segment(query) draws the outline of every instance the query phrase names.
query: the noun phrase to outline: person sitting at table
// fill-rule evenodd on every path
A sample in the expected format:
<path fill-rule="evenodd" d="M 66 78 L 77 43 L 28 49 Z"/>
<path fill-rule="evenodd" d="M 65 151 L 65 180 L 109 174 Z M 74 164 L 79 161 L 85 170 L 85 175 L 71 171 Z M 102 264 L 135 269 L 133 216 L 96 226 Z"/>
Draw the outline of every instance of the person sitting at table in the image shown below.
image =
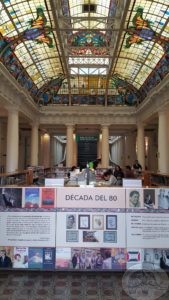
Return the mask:
<path fill-rule="evenodd" d="M 135 176 L 133 170 L 132 170 L 130 165 L 126 165 L 128 166 L 125 166 L 124 174 L 124 178 L 133 178 L 134 180 Z"/>
<path fill-rule="evenodd" d="M 120 185 L 122 185 L 122 178 L 124 178 L 124 174 L 120 166 L 118 165 L 116 165 L 115 168 L 114 172 L 114 176 L 115 176 L 117 180 L 117 184 Z"/>
<path fill-rule="evenodd" d="M 117 179 L 113 174 L 112 170 L 110 169 L 109 169 L 103 173 L 103 178 L 105 181 L 104 185 L 110 186 L 115 185 L 117 185 Z"/>
<path fill-rule="evenodd" d="M 74 180 L 72 181 L 76 180 L 78 171 L 78 168 L 76 166 L 72 166 L 70 171 L 68 173 L 68 177 L 71 181 Z"/>

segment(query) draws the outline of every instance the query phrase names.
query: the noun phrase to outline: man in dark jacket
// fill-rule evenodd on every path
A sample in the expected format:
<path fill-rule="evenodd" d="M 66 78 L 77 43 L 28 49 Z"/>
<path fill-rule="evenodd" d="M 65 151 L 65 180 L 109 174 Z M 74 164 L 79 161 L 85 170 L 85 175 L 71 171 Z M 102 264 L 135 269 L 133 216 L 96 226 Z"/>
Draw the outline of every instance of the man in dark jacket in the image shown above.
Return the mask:
<path fill-rule="evenodd" d="M 0 253 L 0 268 L 11 268 L 12 266 L 12 262 L 10 257 L 6 255 L 6 251 L 5 250 L 1 250 Z"/>

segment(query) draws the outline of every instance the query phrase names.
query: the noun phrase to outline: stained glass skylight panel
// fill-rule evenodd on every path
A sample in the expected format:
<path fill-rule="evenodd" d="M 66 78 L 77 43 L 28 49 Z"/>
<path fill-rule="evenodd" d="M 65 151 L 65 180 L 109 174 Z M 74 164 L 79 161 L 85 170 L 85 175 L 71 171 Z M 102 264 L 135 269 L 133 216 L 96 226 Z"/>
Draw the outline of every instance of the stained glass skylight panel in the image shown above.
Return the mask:
<path fill-rule="evenodd" d="M 169 10 L 168 11 L 169 0 L 165 1 L 162 0 L 156 1 L 136 0 L 134 3 L 134 10 L 131 4 L 129 9 L 133 9 L 132 13 L 128 12 L 129 20 L 127 27 L 127 32 L 124 37 L 121 50 L 120 50 L 118 59 L 116 62 L 115 72 L 122 76 L 126 75 L 126 79 L 129 78 L 138 89 L 143 83 L 150 74 L 164 54 L 165 52 L 165 40 L 169 35 L 169 27 L 165 25 L 168 22 Z"/>
<path fill-rule="evenodd" d="M 25 45 L 22 44 L 18 45 L 18 46 L 15 51 L 16 57 L 17 55 L 20 59 L 20 61 L 24 67 L 25 68 L 26 68 L 30 65 L 33 64 L 33 61 L 30 55 L 27 50 L 24 46 Z"/>
<path fill-rule="evenodd" d="M 23 67 L 27 68 L 27 71 L 31 78 L 34 80 L 35 84 L 42 85 L 44 81 L 48 78 L 49 81 L 52 76 L 57 76 L 57 72 L 63 72 L 60 62 L 58 52 L 55 45 L 55 40 L 52 32 L 49 15 L 47 10 L 45 1 L 41 0 L 20 1 L 20 0 L 7 0 L 0 4 L 0 10 L 1 14 L 0 23 L 0 31 L 4 37 L 8 37 L 10 42 L 10 38 L 17 42 L 19 46 L 15 46 L 14 52 L 19 59 L 23 66 Z M 34 26 L 34 30 L 30 31 Z M 38 15 L 38 8 L 39 10 L 39 18 Z M 39 22 L 36 27 L 36 22 Z M 48 8 L 50 8 L 48 2 Z"/>
<path fill-rule="evenodd" d="M 107 73 L 107 68 L 89 68 L 85 67 L 81 68 L 71 67 L 71 74 L 75 74 L 84 75 L 88 74 L 93 75 L 91 74 L 100 75 L 106 75 Z"/>
<path fill-rule="evenodd" d="M 109 65 L 110 61 L 110 59 L 108 58 L 103 58 L 97 57 L 93 58 L 87 57 L 69 57 L 69 65 L 74 64 L 85 64 L 90 65 L 94 64 Z"/>
<path fill-rule="evenodd" d="M 90 16 L 91 18 L 94 17 L 107 17 L 109 12 L 110 0 L 103 0 L 105 1 L 99 0 L 93 0 L 91 4 L 96 6 L 96 12 L 83 12 L 83 6 L 85 3 L 85 1 L 81 0 L 69 0 L 70 13 L 71 17 L 86 17 Z M 90 19 L 86 20 L 81 20 L 79 24 L 79 20 L 77 21 L 76 21 L 72 20 L 72 22 L 74 29 L 83 28 L 93 29 L 95 28 L 100 29 L 104 29 L 106 20 L 103 21 L 99 20 Z M 87 2 L 86 2 L 87 4 L 89 3 Z"/>
<path fill-rule="evenodd" d="M 0 32 L 6 39 L 7 45 L 9 40 L 14 39 L 13 51 L 37 86 L 40 87 L 44 84 L 57 77 L 59 73 L 63 73 L 62 64 L 76 79 L 70 79 L 71 85 L 75 86 L 79 85 L 79 92 L 83 84 L 89 89 L 94 85 L 94 89 L 101 88 L 105 89 L 106 84 L 99 86 L 99 80 L 104 77 L 112 79 L 113 74 L 118 74 L 122 78 L 133 84 L 135 87 L 140 88 L 166 52 L 166 46 L 165 42 L 169 42 L 169 27 L 168 23 L 169 13 L 169 0 L 157 0 L 153 1 L 147 0 L 91 0 L 31 0 L 27 1 L 15 0 L 5 0 L 0 2 Z M 40 23 L 42 22 L 42 26 L 31 31 L 31 26 L 37 22 L 37 8 L 43 8 Z M 52 2 L 57 12 L 58 20 L 54 20 L 55 15 L 52 11 L 50 5 Z M 109 84 L 109 93 L 112 93 L 111 84 Z M 69 85 L 64 86 L 65 91 Z M 126 19 L 122 18 L 123 12 Z M 24 74 L 23 69 L 20 74 Z M 127 17 L 125 15 L 128 9 Z"/>

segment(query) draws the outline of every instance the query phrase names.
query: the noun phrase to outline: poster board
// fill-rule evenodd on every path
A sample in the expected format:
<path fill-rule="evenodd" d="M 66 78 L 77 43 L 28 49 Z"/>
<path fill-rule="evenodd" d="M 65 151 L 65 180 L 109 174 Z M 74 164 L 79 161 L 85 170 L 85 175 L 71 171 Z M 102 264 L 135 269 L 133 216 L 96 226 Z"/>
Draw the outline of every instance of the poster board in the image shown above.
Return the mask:
<path fill-rule="evenodd" d="M 56 187 L 2 187 L 0 190 L 0 251 L 4 250 L 10 259 L 12 268 L 24 268 L 48 270 L 68 269 L 83 270 L 110 270 L 112 271 L 130 269 L 141 269 L 145 268 L 145 264 L 151 269 L 158 269 L 169 270 L 169 188 L 142 188 L 138 187 L 126 188 L 96 188 Z"/>
<path fill-rule="evenodd" d="M 165 188 L 146 188 L 144 189 L 126 189 L 126 214 L 127 236 L 127 269 L 138 269 L 161 270 L 169 270 L 169 263 L 168 259 L 169 255 L 169 189 Z M 134 191 L 137 196 L 139 195 L 139 205 L 135 206 L 130 204 Z"/>

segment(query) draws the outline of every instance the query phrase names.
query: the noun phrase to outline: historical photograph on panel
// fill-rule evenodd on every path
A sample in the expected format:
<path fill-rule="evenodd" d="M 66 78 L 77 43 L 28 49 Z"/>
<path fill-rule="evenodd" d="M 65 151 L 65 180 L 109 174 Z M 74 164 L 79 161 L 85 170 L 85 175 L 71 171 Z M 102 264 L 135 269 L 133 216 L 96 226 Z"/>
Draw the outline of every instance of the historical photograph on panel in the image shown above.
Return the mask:
<path fill-rule="evenodd" d="M 125 270 L 126 268 L 127 256 L 127 252 L 126 248 L 112 248 L 111 254 L 112 258 L 112 269 L 117 270 Z"/>
<path fill-rule="evenodd" d="M 83 242 L 99 242 L 99 232 L 95 231 L 83 231 Z"/>
<path fill-rule="evenodd" d="M 28 247 L 14 247 L 14 253 L 13 268 L 28 268 Z"/>
<path fill-rule="evenodd" d="M 103 230 L 104 228 L 104 215 L 93 215 L 92 218 L 92 229 L 95 230 Z"/>
<path fill-rule="evenodd" d="M 85 255 L 84 248 L 71 248 L 71 268 L 76 269 L 83 269 L 85 266 Z"/>
<path fill-rule="evenodd" d="M 140 198 L 140 192 L 136 190 L 132 190 L 129 195 L 129 207 L 135 208 L 137 207 L 141 207 Z"/>
<path fill-rule="evenodd" d="M 79 240 L 79 232 L 76 230 L 70 230 L 68 231 L 67 229 L 66 234 L 66 242 L 78 242 Z"/>
<path fill-rule="evenodd" d="M 144 207 L 148 209 L 152 209 L 155 208 L 155 189 L 144 189 L 143 191 L 143 195 Z"/>
<path fill-rule="evenodd" d="M 67 248 L 69 247 L 65 248 L 56 248 L 56 259 L 55 268 L 58 269 L 66 269 L 71 267 L 71 248 Z"/>
<path fill-rule="evenodd" d="M 90 215 L 79 215 L 78 218 L 78 228 L 81 229 L 90 229 Z"/>
<path fill-rule="evenodd" d="M 117 215 L 106 215 L 106 229 L 109 230 L 117 230 Z"/>
<path fill-rule="evenodd" d="M 22 207 L 22 188 L 0 188 L 0 207 L 5 208 L 18 208 Z"/>
<path fill-rule="evenodd" d="M 0 246 L 0 268 L 12 268 L 13 264 L 12 259 L 13 261 L 13 255 L 14 247 L 10 246 Z"/>
<path fill-rule="evenodd" d="M 66 217 L 66 229 L 76 229 L 76 215 L 74 214 L 67 214 Z"/>
<path fill-rule="evenodd" d="M 100 252 L 100 248 L 85 248 L 85 268 L 88 269 L 94 270 L 98 270 L 102 269 L 103 265 L 103 257 L 102 257 Z"/>
<path fill-rule="evenodd" d="M 104 231 L 103 234 L 103 242 L 106 243 L 117 243 L 117 231 Z"/>
<path fill-rule="evenodd" d="M 160 188 L 156 190 L 156 196 L 158 203 L 158 209 L 169 209 L 169 188 Z"/>
<path fill-rule="evenodd" d="M 149 269 L 154 269 L 152 270 L 161 269 L 168 271 L 169 269 L 169 249 L 144 249 L 144 255 L 143 268 L 149 267 Z"/>
<path fill-rule="evenodd" d="M 126 207 L 129 208 L 142 208 L 144 207 L 143 200 L 143 189 L 126 189 Z"/>

